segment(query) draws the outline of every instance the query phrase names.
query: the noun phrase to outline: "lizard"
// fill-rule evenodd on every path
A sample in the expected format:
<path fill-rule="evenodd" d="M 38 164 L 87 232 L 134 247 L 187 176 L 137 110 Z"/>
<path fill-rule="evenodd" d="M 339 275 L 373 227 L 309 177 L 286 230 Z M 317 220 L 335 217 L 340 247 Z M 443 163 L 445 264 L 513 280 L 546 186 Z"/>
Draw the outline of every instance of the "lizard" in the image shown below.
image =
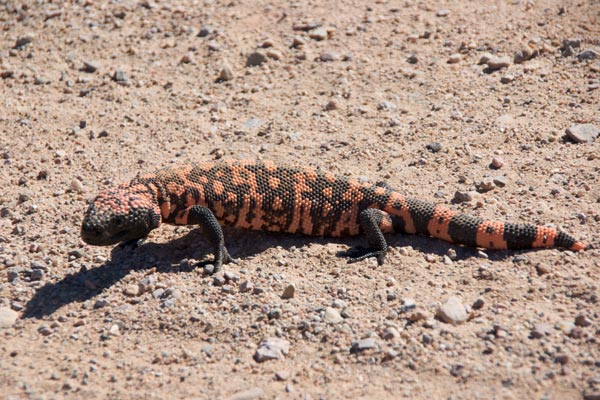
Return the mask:
<path fill-rule="evenodd" d="M 129 182 L 103 191 L 89 204 L 81 225 L 81 239 L 89 245 L 109 245 L 141 239 L 163 223 L 182 225 L 199 225 L 212 247 L 214 255 L 214 273 L 229 262 L 235 262 L 226 249 L 222 225 L 245 229 L 329 237 L 364 236 L 369 247 L 352 249 L 348 262 L 355 262 L 375 257 L 379 265 L 383 264 L 388 247 L 384 234 L 394 233 L 423 234 L 457 244 L 488 249 L 515 249 L 549 247 L 559 247 L 577 251 L 583 250 L 585 245 L 567 233 L 549 227 L 484 219 L 459 212 L 443 205 L 404 196 L 384 182 L 370 183 L 306 166 L 284 166 L 270 161 L 231 160 L 223 161 L 189 163 L 178 167 L 161 169 L 154 173 L 140 174 Z"/>

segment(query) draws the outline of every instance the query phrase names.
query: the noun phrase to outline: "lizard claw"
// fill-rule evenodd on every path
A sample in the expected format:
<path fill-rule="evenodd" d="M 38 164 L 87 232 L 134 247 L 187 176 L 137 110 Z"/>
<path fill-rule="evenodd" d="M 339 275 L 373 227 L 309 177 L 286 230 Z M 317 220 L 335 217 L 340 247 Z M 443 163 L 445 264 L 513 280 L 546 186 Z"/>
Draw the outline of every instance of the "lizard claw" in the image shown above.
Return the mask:
<path fill-rule="evenodd" d="M 349 264 L 358 262 L 368 258 L 372 258 L 373 257 L 377 259 L 378 265 L 383 265 L 385 258 L 386 250 L 372 250 L 367 248 L 357 247 L 358 248 L 352 249 L 351 253 L 356 254 L 356 256 L 350 256 L 347 262 Z"/>

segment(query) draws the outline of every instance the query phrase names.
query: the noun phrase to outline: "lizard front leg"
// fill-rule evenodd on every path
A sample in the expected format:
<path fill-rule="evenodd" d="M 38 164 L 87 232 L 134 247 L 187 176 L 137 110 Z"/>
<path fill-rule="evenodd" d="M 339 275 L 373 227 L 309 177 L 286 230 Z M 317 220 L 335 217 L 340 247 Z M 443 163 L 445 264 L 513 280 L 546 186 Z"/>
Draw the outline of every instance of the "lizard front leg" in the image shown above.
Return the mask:
<path fill-rule="evenodd" d="M 207 207 L 195 205 L 188 208 L 188 219 L 187 224 L 194 224 L 199 225 L 211 244 L 214 248 L 214 273 L 218 272 L 221 268 L 223 264 L 227 264 L 235 261 L 230 255 L 227 250 L 224 243 L 224 237 L 221 225 L 218 222 L 212 211 Z"/>

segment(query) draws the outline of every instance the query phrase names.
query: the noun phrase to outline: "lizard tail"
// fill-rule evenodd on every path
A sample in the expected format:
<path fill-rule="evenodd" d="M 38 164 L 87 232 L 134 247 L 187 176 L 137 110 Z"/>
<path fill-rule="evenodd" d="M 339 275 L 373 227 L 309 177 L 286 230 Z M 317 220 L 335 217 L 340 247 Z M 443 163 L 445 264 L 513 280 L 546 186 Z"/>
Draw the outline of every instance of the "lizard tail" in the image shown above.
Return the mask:
<path fill-rule="evenodd" d="M 527 224 L 519 224 L 483 219 L 458 212 L 447 207 L 411 198 L 407 198 L 395 193 L 384 211 L 390 214 L 395 231 L 402 231 L 408 233 L 422 233 L 453 243 L 489 249 L 515 249 L 549 247 L 560 247 L 575 251 L 585 250 L 585 245 L 567 233 L 552 228 Z"/>

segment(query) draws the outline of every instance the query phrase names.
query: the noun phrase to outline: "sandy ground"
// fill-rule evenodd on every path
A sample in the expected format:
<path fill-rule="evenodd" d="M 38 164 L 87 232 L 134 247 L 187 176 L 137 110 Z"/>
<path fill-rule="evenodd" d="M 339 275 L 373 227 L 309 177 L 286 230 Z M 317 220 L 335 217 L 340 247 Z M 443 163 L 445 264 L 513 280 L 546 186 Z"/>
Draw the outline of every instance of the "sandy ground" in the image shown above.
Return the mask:
<path fill-rule="evenodd" d="M 600 3 L 596 1 L 329 1 L 72 1 L 62 5 L 45 1 L 0 2 L 0 388 L 1 399 L 198 399 L 475 398 L 600 399 L 600 140 L 578 144 L 565 137 L 565 129 L 582 123 L 600 127 Z M 226 230 L 227 245 L 240 264 L 225 266 L 226 275 L 207 276 L 190 265 L 210 257 L 210 249 L 199 233 L 186 227 L 160 227 L 143 246 L 105 248 L 85 245 L 78 236 L 85 205 L 99 190 L 161 167 L 220 158 L 257 158 L 314 166 L 375 181 L 383 179 L 405 194 L 448 204 L 466 198 L 451 207 L 483 217 L 554 226 L 568 231 L 591 247 L 580 253 L 558 250 L 481 252 L 422 236 L 389 237 L 391 248 L 386 264 L 378 268 L 373 259 L 349 266 L 338 254 L 361 240 L 331 240 Z M 458 314 L 466 313 L 467 320 L 457 325 L 435 318 L 441 305 L 458 298 Z M 263 339 L 274 346 L 261 361 Z M 296 289 L 292 298 L 281 298 L 289 285 Z"/>

